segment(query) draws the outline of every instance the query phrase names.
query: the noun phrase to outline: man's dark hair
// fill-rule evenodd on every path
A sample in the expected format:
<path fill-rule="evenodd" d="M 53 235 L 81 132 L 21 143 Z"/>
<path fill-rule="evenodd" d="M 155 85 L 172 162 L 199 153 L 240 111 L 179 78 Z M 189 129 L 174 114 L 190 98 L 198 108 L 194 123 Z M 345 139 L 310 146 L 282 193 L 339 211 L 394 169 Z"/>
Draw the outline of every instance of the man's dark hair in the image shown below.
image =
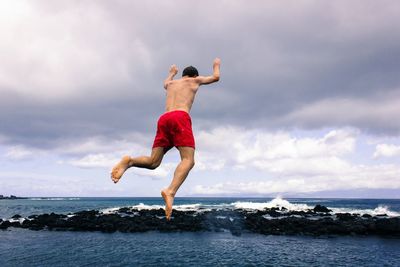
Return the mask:
<path fill-rule="evenodd" d="M 198 71 L 195 67 L 191 66 L 189 66 L 185 68 L 182 73 L 182 77 L 185 76 L 194 77 L 199 76 Z"/>

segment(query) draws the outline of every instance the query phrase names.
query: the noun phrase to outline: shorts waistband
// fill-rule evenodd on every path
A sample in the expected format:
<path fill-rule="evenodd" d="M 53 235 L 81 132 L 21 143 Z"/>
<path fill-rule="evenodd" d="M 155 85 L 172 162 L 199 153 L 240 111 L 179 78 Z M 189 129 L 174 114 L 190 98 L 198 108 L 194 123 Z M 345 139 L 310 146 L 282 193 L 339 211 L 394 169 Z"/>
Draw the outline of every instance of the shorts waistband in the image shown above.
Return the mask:
<path fill-rule="evenodd" d="M 169 111 L 162 114 L 162 116 L 165 115 L 173 113 L 182 112 L 187 114 L 190 115 L 189 113 L 183 110 L 172 110 L 174 111 Z"/>

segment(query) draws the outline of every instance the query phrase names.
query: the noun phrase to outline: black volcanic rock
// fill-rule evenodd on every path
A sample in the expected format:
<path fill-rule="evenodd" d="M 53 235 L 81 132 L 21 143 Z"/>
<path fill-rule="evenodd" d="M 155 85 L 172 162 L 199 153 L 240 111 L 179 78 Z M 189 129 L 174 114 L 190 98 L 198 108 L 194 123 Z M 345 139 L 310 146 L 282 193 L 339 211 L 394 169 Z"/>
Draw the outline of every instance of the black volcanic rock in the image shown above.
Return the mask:
<path fill-rule="evenodd" d="M 324 206 L 317 204 L 313 209 L 314 212 L 322 212 L 327 213 L 333 211 Z"/>
<path fill-rule="evenodd" d="M 375 223 L 376 230 L 378 234 L 391 235 L 398 235 L 400 231 L 400 218 L 398 217 L 395 218 L 381 219 L 376 220 Z"/>
<path fill-rule="evenodd" d="M 255 211 L 239 210 L 215 210 L 198 212 L 194 211 L 180 211 L 174 210 L 171 221 L 166 221 L 164 209 L 152 210 L 141 210 L 130 208 L 120 208 L 117 213 L 103 214 L 96 210 L 82 211 L 67 215 L 53 213 L 30 216 L 21 223 L 17 221 L 13 222 L 0 220 L 0 229 L 6 229 L 10 227 L 26 228 L 32 230 L 42 230 L 87 231 L 99 231 L 108 233 L 117 232 L 139 232 L 154 231 L 167 232 L 228 231 L 238 236 L 245 232 L 251 232 L 263 234 L 285 235 L 387 235 L 400 237 L 400 217 L 392 218 L 372 216 L 363 216 L 347 213 L 328 214 L 326 207 L 317 205 L 313 210 L 305 211 L 292 211 L 273 208 Z M 21 216 L 13 216 L 15 220 Z"/>
<path fill-rule="evenodd" d="M 348 213 L 337 213 L 335 214 L 337 218 L 341 221 L 352 221 L 358 216 Z"/>
<path fill-rule="evenodd" d="M 12 195 L 11 194 L 8 198 L 8 196 L 0 195 L 0 199 L 16 200 L 19 199 L 26 199 L 26 197 L 19 197 Z"/>
<path fill-rule="evenodd" d="M 11 223 L 10 222 L 6 220 L 7 221 L 2 221 L 2 223 L 0 225 L 0 229 L 6 229 L 11 226 Z"/>

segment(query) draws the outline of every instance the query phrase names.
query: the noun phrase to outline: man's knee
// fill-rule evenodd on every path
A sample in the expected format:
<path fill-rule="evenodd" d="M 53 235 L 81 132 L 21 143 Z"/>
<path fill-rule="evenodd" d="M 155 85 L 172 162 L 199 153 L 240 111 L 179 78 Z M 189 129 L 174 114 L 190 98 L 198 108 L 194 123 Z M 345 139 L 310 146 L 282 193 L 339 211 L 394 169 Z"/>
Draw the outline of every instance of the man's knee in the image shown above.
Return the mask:
<path fill-rule="evenodd" d="M 152 160 L 151 165 L 150 163 L 149 169 L 153 170 L 160 166 L 161 162 L 160 160 Z"/>
<path fill-rule="evenodd" d="M 190 159 L 184 159 L 186 162 L 187 166 L 191 169 L 194 167 L 195 163 L 194 159 L 188 158 Z"/>

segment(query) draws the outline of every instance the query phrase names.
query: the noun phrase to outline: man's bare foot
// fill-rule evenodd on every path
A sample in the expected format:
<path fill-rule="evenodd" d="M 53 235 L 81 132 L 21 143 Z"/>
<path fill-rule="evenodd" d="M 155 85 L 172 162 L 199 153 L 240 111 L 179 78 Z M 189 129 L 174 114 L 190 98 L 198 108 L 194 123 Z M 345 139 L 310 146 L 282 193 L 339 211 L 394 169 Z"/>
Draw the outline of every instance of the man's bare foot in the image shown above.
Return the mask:
<path fill-rule="evenodd" d="M 121 161 L 114 166 L 111 173 L 111 178 L 115 184 L 116 183 L 120 180 L 120 179 L 126 170 L 128 169 L 130 160 L 130 156 L 126 156 L 122 157 Z"/>
<path fill-rule="evenodd" d="M 165 189 L 161 191 L 161 194 L 165 202 L 165 209 L 166 219 L 169 221 L 171 217 L 172 211 L 172 207 L 174 199 L 174 194 L 169 193 L 167 189 Z"/>

